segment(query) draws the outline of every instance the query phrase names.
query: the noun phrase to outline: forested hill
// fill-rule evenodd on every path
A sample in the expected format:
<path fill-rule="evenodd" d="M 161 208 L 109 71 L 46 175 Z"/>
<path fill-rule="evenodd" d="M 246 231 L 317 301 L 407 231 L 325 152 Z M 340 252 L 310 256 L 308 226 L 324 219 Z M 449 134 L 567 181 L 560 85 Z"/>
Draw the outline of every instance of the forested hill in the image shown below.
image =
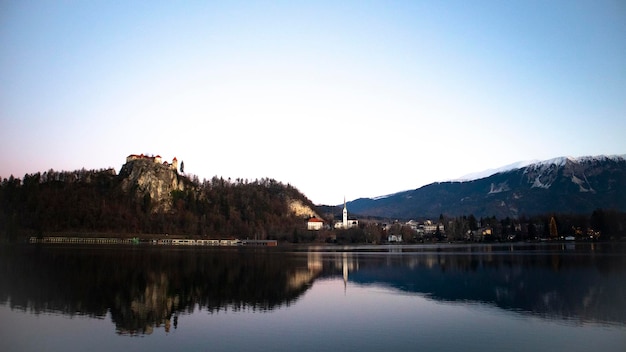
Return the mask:
<path fill-rule="evenodd" d="M 238 179 L 234 181 L 216 177 L 200 182 L 196 176 L 190 178 L 180 174 L 175 170 L 141 160 L 125 163 L 118 176 L 114 169 L 100 170 L 54 171 L 25 175 L 23 179 L 11 177 L 3 180 L 0 185 L 0 237 L 4 240 L 16 240 L 27 236 L 64 233 L 81 234 L 100 234 L 104 233 L 136 235 L 147 234 L 165 234 L 209 238 L 248 238 L 298 240 L 293 237 L 305 232 L 308 216 L 319 216 L 313 203 L 295 188 L 272 179 L 264 179 L 251 181 Z"/>

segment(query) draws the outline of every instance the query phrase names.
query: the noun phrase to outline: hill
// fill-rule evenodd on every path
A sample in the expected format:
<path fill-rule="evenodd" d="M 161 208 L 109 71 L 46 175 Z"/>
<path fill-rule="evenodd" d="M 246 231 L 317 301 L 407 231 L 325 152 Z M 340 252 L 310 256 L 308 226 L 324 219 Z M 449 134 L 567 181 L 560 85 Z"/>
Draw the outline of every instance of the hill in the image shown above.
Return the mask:
<path fill-rule="evenodd" d="M 176 167 L 143 156 L 132 160 L 128 159 L 117 175 L 114 169 L 65 171 L 59 172 L 53 170 L 24 176 L 23 180 L 12 176 L 0 182 L 0 239 L 11 240 L 26 236 L 56 233 L 87 235 L 112 233 L 133 235 L 164 234 L 208 238 L 248 238 L 297 240 L 298 235 L 307 236 L 306 219 L 319 213 L 311 201 L 295 188 L 272 179 L 264 179 L 251 181 L 238 179 L 234 181 L 216 177 L 200 182 L 197 177 L 188 177 L 178 172 Z"/>
<path fill-rule="evenodd" d="M 589 213 L 598 208 L 626 211 L 626 156 L 600 156 L 576 158 L 564 157 L 531 164 L 523 167 L 497 173 L 487 177 L 464 182 L 443 182 L 430 184 L 417 189 L 398 193 L 386 197 L 357 199 L 347 204 L 352 212 L 365 216 L 375 216 L 404 219 L 417 218 L 435 218 L 442 214 L 450 216 L 458 216 L 472 214 L 479 217 L 517 218 L 524 215 L 528 216 L 551 213 Z"/>

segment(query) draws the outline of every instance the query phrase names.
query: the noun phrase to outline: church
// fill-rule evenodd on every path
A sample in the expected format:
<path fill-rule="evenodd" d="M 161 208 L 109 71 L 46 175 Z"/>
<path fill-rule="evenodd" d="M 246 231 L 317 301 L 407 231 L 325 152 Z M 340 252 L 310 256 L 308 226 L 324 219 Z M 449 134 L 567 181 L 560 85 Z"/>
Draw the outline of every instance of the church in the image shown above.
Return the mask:
<path fill-rule="evenodd" d="M 348 214 L 345 197 L 344 198 L 344 204 L 342 217 L 342 221 L 336 221 L 334 225 L 335 230 L 336 229 L 348 229 L 354 227 L 358 227 L 358 220 L 354 219 L 348 219 Z"/>

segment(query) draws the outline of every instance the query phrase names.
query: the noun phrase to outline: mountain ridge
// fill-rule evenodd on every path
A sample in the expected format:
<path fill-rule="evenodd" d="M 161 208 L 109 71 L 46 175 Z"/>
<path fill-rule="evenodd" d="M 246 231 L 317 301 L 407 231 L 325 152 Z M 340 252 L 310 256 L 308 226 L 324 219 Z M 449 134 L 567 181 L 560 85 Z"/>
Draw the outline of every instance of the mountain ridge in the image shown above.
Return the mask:
<path fill-rule="evenodd" d="M 413 190 L 403 191 L 382 197 L 357 199 L 348 203 L 352 212 L 365 216 L 376 216 L 394 218 L 436 217 L 442 214 L 457 216 L 471 214 L 478 216 L 516 217 L 542 213 L 559 212 L 582 213 L 592 211 L 597 208 L 614 208 L 622 211 L 626 210 L 626 155 L 598 155 L 600 156 L 560 157 L 533 163 L 526 166 L 496 173 L 489 176 L 467 181 L 451 181 L 435 182 Z"/>

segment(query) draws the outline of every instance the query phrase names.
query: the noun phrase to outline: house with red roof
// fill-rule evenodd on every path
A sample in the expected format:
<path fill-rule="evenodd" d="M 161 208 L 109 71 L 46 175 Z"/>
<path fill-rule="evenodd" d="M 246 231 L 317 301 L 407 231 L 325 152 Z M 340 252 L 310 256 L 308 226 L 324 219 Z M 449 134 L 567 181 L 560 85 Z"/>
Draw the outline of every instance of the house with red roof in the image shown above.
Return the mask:
<path fill-rule="evenodd" d="M 324 225 L 324 221 L 318 218 L 314 217 L 313 217 L 309 219 L 307 223 L 307 229 L 310 230 L 316 230 L 314 231 L 320 230 L 322 229 Z"/>

